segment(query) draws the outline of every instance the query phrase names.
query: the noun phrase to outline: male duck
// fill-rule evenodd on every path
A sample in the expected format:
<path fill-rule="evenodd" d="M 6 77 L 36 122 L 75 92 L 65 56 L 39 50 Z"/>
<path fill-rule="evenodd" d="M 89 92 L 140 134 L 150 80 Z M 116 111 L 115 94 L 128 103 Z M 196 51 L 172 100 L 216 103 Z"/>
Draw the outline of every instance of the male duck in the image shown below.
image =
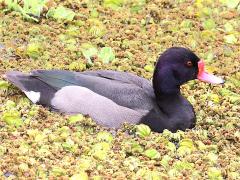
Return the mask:
<path fill-rule="evenodd" d="M 75 114 L 80 113 L 92 117 L 98 124 L 109 127 L 115 128 L 119 128 L 123 122 L 127 122 L 135 124 L 143 123 L 148 125 L 154 131 L 161 132 L 165 129 L 172 131 L 183 130 L 194 127 L 196 119 L 192 105 L 180 94 L 180 85 L 190 80 L 196 79 L 211 83 L 219 84 L 225 82 L 220 78 L 209 74 L 204 71 L 204 63 L 191 51 L 185 48 L 179 47 L 172 47 L 165 51 L 158 59 L 153 76 L 153 87 L 148 80 L 130 73 L 105 70 L 76 72 L 61 70 L 34 70 L 30 74 L 26 74 L 16 71 L 7 72 L 6 76 L 8 80 L 22 90 L 33 103 L 41 104 L 49 107 L 55 110 L 69 114 Z"/>

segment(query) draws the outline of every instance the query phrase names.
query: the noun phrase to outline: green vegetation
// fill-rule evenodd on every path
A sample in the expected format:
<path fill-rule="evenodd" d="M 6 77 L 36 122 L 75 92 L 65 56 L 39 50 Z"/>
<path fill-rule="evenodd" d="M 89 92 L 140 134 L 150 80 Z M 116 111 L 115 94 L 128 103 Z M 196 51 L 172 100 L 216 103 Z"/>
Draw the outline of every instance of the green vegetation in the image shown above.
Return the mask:
<path fill-rule="evenodd" d="M 239 143 L 240 139 L 239 122 L 240 83 L 239 62 L 240 53 L 239 49 L 240 43 L 240 7 L 239 0 L 221 0 L 217 1 L 207 0 L 161 0 L 157 1 L 135 0 L 105 0 L 101 1 L 89 0 L 68 0 L 64 1 L 42 0 L 0 0 L 0 179 L 8 178 L 13 179 L 84 179 L 190 179 L 239 179 L 240 173 Z M 140 124 L 135 126 L 126 124 L 119 130 L 107 129 L 99 126 L 88 117 L 82 115 L 68 116 L 49 111 L 41 106 L 32 104 L 20 91 L 4 79 L 5 72 L 9 70 L 20 70 L 26 72 L 36 69 L 64 69 L 77 71 L 103 69 L 108 69 L 131 72 L 151 80 L 154 64 L 160 53 L 172 46 L 183 46 L 194 50 L 199 56 L 205 60 L 207 71 L 223 76 L 227 83 L 221 86 L 216 86 L 194 81 L 188 83 L 182 87 L 182 93 L 194 106 L 197 117 L 197 123 L 194 129 L 172 133 L 166 129 L 162 134 L 152 132 L 148 126 Z"/>

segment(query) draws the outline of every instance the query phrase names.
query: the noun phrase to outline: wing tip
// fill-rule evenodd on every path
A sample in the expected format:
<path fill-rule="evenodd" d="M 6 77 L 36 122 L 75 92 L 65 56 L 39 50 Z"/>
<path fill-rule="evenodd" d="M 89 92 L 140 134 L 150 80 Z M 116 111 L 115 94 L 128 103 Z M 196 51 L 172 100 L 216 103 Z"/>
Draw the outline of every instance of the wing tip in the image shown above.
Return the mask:
<path fill-rule="evenodd" d="M 8 71 L 4 76 L 7 80 L 22 90 L 26 90 L 25 89 L 22 83 L 21 84 L 21 79 L 26 77 L 27 76 L 23 73 L 19 71 Z"/>

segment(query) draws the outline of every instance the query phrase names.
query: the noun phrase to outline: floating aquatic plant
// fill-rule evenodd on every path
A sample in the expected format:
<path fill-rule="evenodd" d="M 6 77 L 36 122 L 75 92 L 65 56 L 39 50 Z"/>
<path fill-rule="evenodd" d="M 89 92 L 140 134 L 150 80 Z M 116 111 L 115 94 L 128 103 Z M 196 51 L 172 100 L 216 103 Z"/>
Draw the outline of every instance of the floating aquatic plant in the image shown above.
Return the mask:
<path fill-rule="evenodd" d="M 30 57 L 34 59 L 35 59 L 41 56 L 43 51 L 43 48 L 41 44 L 37 42 L 33 42 L 29 43 L 26 50 L 26 54 Z"/>
<path fill-rule="evenodd" d="M 101 48 L 101 49 L 98 55 L 98 56 L 104 63 L 108 63 L 114 60 L 115 58 L 115 54 L 112 48 L 110 47 L 105 47 Z"/>
<path fill-rule="evenodd" d="M 10 84 L 6 81 L 2 80 L 0 80 L 0 90 L 7 90 Z"/>
<path fill-rule="evenodd" d="M 115 10 L 119 9 L 123 4 L 124 4 L 125 0 L 104 0 L 103 2 L 103 6 L 111 8 Z"/>
<path fill-rule="evenodd" d="M 85 172 L 81 172 L 77 174 L 75 174 L 69 178 L 71 179 L 69 180 L 88 180 L 89 179 L 87 173 Z"/>
<path fill-rule="evenodd" d="M 47 18 L 51 18 L 50 17 L 58 21 L 72 21 L 74 19 L 75 15 L 75 13 L 70 9 L 66 8 L 62 6 L 60 6 L 56 8 L 50 8 L 47 14 L 46 15 Z"/>
<path fill-rule="evenodd" d="M 17 0 L 4 0 L 7 6 L 7 10 L 11 10 L 19 12 L 23 15 L 24 18 L 32 20 L 38 22 L 42 11 L 45 6 L 46 0 L 23 0 L 23 7 L 21 6 Z"/>
<path fill-rule="evenodd" d="M 233 44 L 237 43 L 238 39 L 236 38 L 234 34 L 232 34 L 224 36 L 224 39 L 226 43 Z"/>
<path fill-rule="evenodd" d="M 151 128 L 150 130 L 149 126 L 142 124 L 138 125 L 136 127 L 136 134 L 140 136 L 142 138 L 149 136 L 151 133 Z"/>
<path fill-rule="evenodd" d="M 78 114 L 76 115 L 70 116 L 68 119 L 68 123 L 70 124 L 74 124 L 83 120 L 84 116 L 82 114 Z"/>
<path fill-rule="evenodd" d="M 160 154 L 156 149 L 150 148 L 152 149 L 147 149 L 144 153 L 145 156 L 151 159 L 159 159 L 160 158 Z"/>
<path fill-rule="evenodd" d="M 169 1 L 148 1 L 138 0 L 124 1 L 113 8 L 105 6 L 101 3 L 93 1 L 54 1 L 50 0 L 39 17 L 30 13 L 25 15 L 30 22 L 23 21 L 24 14 L 20 10 L 8 9 L 7 3 L 0 3 L 0 130 L 0 179 L 30 179 L 34 177 L 38 179 L 74 179 L 87 178 L 96 180 L 113 178 L 126 179 L 239 179 L 239 170 L 238 143 L 240 135 L 238 128 L 239 90 L 240 75 L 238 71 L 239 63 L 239 25 L 238 21 L 240 7 L 236 0 L 221 0 L 221 2 L 208 0 L 196 0 L 193 4 L 183 0 Z M 69 69 L 77 71 L 86 70 L 86 60 L 92 63 L 91 69 L 108 69 L 129 71 L 151 80 L 152 67 L 158 54 L 170 46 L 183 46 L 188 47 L 197 52 L 210 66 L 206 67 L 207 71 L 222 75 L 226 81 L 223 87 L 208 85 L 194 81 L 188 83 L 181 88 L 185 96 L 193 102 L 197 117 L 196 127 L 190 130 L 173 133 L 167 130 L 162 133 L 152 133 L 148 128 L 139 134 L 134 131 L 138 129 L 127 128 L 109 131 L 100 126 L 90 124 L 91 119 L 86 116 L 79 115 L 75 116 L 61 115 L 40 106 L 30 103 L 26 96 L 3 80 L 5 72 L 12 69 L 21 70 L 28 72 L 34 69 Z M 58 19 L 59 23 L 53 22 L 53 18 L 45 18 L 45 13 L 48 8 L 56 9 L 61 6 L 68 8 L 76 13 L 71 22 L 64 19 Z M 111 47 L 116 57 L 111 63 L 104 64 L 98 55 L 103 47 Z M 26 53 L 27 46 L 32 43 L 39 43 L 41 47 L 37 58 L 31 61 Z M 19 120 L 22 125 L 18 125 L 17 121 L 9 124 L 4 121 L 4 116 Z M 12 1 L 18 4 L 23 10 L 24 1 Z M 94 46 L 94 53 L 82 53 Z M 160 154 L 159 158 L 154 159 L 156 151 Z M 41 23 L 33 23 L 34 18 Z M 105 31 L 98 31 L 99 26 Z M 91 45 L 84 47 L 85 42 Z"/>

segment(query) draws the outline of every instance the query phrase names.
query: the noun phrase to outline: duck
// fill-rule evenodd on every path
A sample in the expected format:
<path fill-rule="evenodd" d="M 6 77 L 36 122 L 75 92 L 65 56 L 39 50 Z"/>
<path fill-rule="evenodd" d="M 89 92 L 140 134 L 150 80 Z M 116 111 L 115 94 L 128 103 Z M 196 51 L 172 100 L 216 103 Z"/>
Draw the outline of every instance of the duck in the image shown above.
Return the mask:
<path fill-rule="evenodd" d="M 174 132 L 194 128 L 196 123 L 196 118 L 193 106 L 186 98 L 181 95 L 180 86 L 191 80 L 197 79 L 201 81 L 216 84 L 220 84 L 225 83 L 223 79 L 205 71 L 204 62 L 194 52 L 187 48 L 181 47 L 171 47 L 163 52 L 156 61 L 152 82 L 144 78 L 129 72 L 125 72 L 109 70 L 97 70 L 78 72 L 63 70 L 34 70 L 27 74 L 19 71 L 9 71 L 5 74 L 5 78 L 17 87 L 34 103 L 50 108 L 51 110 L 70 115 L 77 114 L 81 114 L 89 116 L 98 124 L 104 127 L 118 129 L 126 122 L 132 124 L 144 124 L 149 126 L 153 131 L 162 133 L 164 129 Z"/>

